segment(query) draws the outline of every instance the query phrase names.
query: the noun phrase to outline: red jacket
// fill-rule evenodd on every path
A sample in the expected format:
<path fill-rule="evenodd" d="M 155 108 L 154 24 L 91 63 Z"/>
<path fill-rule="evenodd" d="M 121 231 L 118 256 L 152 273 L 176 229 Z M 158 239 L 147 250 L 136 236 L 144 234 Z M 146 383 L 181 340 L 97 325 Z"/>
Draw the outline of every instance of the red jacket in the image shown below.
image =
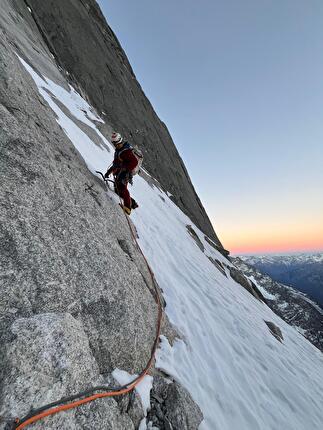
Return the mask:
<path fill-rule="evenodd" d="M 107 175 L 113 173 L 114 175 L 118 173 L 122 170 L 125 170 L 131 173 L 138 163 L 137 159 L 133 153 L 132 147 L 126 142 L 120 149 L 116 149 L 114 157 L 113 165 L 108 169 Z"/>

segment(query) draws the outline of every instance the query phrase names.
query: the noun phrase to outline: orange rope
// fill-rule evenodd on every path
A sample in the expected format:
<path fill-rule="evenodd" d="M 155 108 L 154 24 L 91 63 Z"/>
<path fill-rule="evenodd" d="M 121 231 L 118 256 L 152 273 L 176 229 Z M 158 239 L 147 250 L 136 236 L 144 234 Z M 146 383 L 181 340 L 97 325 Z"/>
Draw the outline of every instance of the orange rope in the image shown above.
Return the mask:
<path fill-rule="evenodd" d="M 158 290 L 156 285 L 156 281 L 152 270 L 150 267 L 148 262 L 139 245 L 136 237 L 133 231 L 129 220 L 127 216 L 124 212 L 132 236 L 137 246 L 145 261 L 151 276 L 156 294 L 156 300 L 158 307 L 158 316 L 156 334 L 150 358 L 145 368 L 138 378 L 126 388 L 118 391 L 105 392 L 92 395 L 80 400 L 65 404 L 42 412 L 34 416 L 19 424 L 19 419 L 16 420 L 16 430 L 20 430 L 29 425 L 46 417 L 53 415 L 62 411 L 69 410 L 100 398 L 123 395 L 133 390 L 143 379 L 147 374 L 152 364 L 157 347 L 158 340 L 160 335 L 162 316 L 162 308 Z M 123 202 L 119 196 L 121 204 Z"/>
<path fill-rule="evenodd" d="M 142 380 L 146 375 L 149 369 L 151 364 L 152 359 L 151 357 L 149 365 L 136 381 L 135 383 L 131 384 L 128 388 L 118 391 L 99 393 L 85 398 L 80 400 L 50 409 L 32 417 L 16 427 L 17 430 L 23 429 L 25 427 L 48 416 L 53 415 L 62 411 L 69 410 L 90 402 L 100 398 L 117 396 L 125 394 L 133 390 Z"/>

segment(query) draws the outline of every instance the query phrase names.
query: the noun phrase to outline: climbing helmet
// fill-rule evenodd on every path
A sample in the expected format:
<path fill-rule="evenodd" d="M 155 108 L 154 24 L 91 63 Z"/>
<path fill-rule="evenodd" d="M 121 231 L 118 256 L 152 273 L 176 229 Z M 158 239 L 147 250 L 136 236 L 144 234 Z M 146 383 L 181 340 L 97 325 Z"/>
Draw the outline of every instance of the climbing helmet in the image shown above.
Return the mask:
<path fill-rule="evenodd" d="M 123 138 L 120 133 L 114 132 L 113 131 L 111 138 L 112 143 L 115 147 L 116 146 L 120 144 L 123 143 Z"/>

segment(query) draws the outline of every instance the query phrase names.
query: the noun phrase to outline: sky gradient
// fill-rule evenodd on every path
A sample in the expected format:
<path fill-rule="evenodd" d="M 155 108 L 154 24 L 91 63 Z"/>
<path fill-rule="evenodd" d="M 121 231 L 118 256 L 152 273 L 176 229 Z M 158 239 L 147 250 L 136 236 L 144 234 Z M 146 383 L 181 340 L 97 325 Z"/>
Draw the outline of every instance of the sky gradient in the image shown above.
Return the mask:
<path fill-rule="evenodd" d="M 194 185 L 224 246 L 233 253 L 270 253 L 323 250 L 323 2 L 319 0 L 228 0 L 224 1 L 210 0 L 166 0 L 160 1 L 98 0 L 109 23 L 122 45 L 140 83 L 161 119 L 165 122 L 186 165 Z"/>

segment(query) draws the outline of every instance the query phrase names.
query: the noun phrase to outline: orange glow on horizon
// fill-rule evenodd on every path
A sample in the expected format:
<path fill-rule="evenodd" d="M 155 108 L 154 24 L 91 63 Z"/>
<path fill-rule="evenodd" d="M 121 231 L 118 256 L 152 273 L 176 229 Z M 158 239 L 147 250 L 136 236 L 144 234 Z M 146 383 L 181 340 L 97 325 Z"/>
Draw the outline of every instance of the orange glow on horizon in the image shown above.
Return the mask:
<path fill-rule="evenodd" d="M 248 225 L 244 230 L 240 230 L 236 227 L 229 230 L 229 234 L 224 234 L 227 232 L 223 232 L 219 236 L 225 248 L 229 250 L 232 255 L 247 254 L 251 255 L 256 254 L 284 253 L 305 252 L 323 252 L 323 225 L 308 224 L 305 226 L 303 225 L 297 229 L 295 225 L 285 229 L 260 226 L 251 229 Z"/>
<path fill-rule="evenodd" d="M 257 254 L 311 252 L 323 252 L 323 200 L 316 199 L 317 206 L 309 210 L 307 205 L 304 203 L 299 207 L 284 203 L 266 206 L 266 201 L 263 206 L 249 207 L 243 207 L 240 212 L 232 209 L 229 217 L 225 215 L 217 220 L 215 228 L 224 247 L 230 251 L 233 255 L 246 254 L 252 255 Z"/>
<path fill-rule="evenodd" d="M 231 245 L 229 240 L 226 245 L 232 254 L 251 254 L 249 255 L 262 253 L 266 254 L 271 253 L 316 252 L 323 252 L 323 238 L 315 238 L 317 239 L 309 238 L 308 240 L 304 239 L 302 240 L 299 238 L 291 238 L 280 240 L 261 240 L 265 238 L 259 238 L 259 240 L 250 240 L 249 243 L 234 241 Z"/>
<path fill-rule="evenodd" d="M 303 253 L 312 252 L 323 252 L 323 245 L 318 245 L 317 247 L 312 245 L 304 246 L 296 246 L 296 247 L 289 245 L 263 246 L 256 247 L 250 246 L 233 247 L 229 248 L 230 254 L 235 255 L 243 255 L 266 254 L 271 254 L 290 253 L 305 252 Z"/>

